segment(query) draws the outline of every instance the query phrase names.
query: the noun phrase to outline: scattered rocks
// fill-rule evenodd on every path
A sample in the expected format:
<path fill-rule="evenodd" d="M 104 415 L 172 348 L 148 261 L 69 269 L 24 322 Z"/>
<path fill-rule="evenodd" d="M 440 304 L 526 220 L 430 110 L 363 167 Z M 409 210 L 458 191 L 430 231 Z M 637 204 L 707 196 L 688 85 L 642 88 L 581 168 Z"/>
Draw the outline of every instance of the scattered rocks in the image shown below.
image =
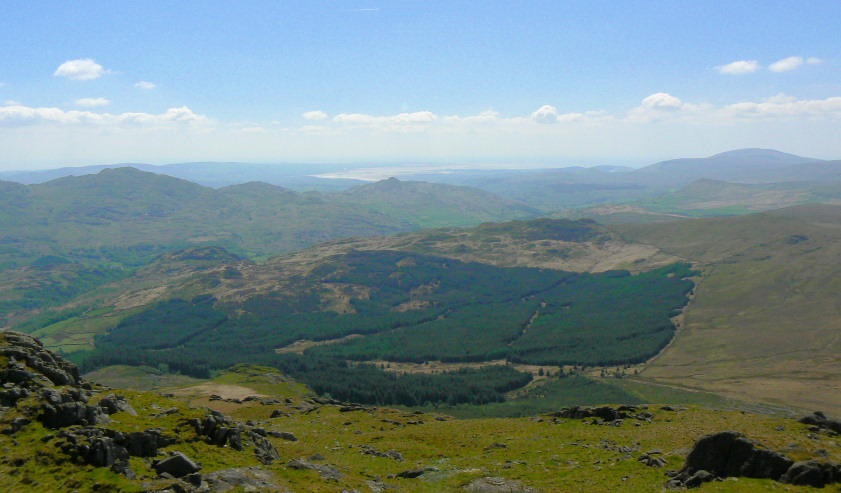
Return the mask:
<path fill-rule="evenodd" d="M 317 472 L 322 478 L 338 481 L 343 477 L 343 474 L 335 467 L 325 464 L 316 464 L 300 459 L 293 459 L 287 464 L 287 468 L 294 469 L 312 470 Z"/>
<path fill-rule="evenodd" d="M 665 466 L 667 463 L 665 459 L 650 453 L 646 453 L 641 455 L 638 459 L 638 461 L 649 467 L 661 468 Z"/>
<path fill-rule="evenodd" d="M 404 460 L 403 456 L 397 451 L 392 449 L 386 452 L 383 452 L 372 447 L 367 445 L 361 445 L 360 447 L 362 454 L 367 455 L 372 455 L 378 457 L 387 458 L 395 460 L 401 462 Z"/>
<path fill-rule="evenodd" d="M 836 433 L 841 433 L 841 421 L 833 419 L 827 418 L 823 412 L 820 411 L 816 411 L 810 415 L 804 417 L 799 420 L 802 423 L 816 427 L 820 430 L 827 430 Z"/>
<path fill-rule="evenodd" d="M 203 475 L 203 479 L 206 481 L 211 492 L 216 493 L 224 493 L 239 488 L 244 491 L 274 491 L 279 490 L 279 486 L 273 483 L 273 476 L 268 472 L 256 467 L 249 467 L 247 468 L 233 468 L 220 470 L 209 473 Z"/>
<path fill-rule="evenodd" d="M 367 409 L 366 408 L 360 405 L 356 404 L 351 404 L 349 405 L 345 405 L 339 408 L 339 412 L 346 413 L 344 412 L 364 411 Z"/>
<path fill-rule="evenodd" d="M 500 477 L 486 477 L 475 479 L 463 488 L 467 491 L 475 493 L 534 493 L 536 490 L 526 487 L 521 481 L 508 479 Z"/>
<path fill-rule="evenodd" d="M 633 418 L 643 421 L 650 421 L 653 416 L 650 412 L 646 411 L 639 412 L 639 408 L 632 406 L 621 406 L 615 408 L 604 406 L 590 408 L 581 406 L 566 407 L 547 416 L 558 418 L 575 419 L 582 419 L 593 418 L 592 424 L 602 424 L 619 425 L 623 419 Z"/>
<path fill-rule="evenodd" d="M 381 493 L 391 489 L 396 490 L 397 488 L 396 486 L 392 485 L 379 481 L 368 480 L 364 483 L 368 486 L 372 493 Z"/>
<path fill-rule="evenodd" d="M 247 426 L 232 420 L 217 412 L 210 412 L 203 418 L 184 419 L 177 426 L 172 436 L 157 428 L 143 431 L 120 432 L 105 426 L 111 422 L 109 415 L 122 412 L 134 416 L 139 415 L 125 396 L 112 393 L 106 394 L 93 405 L 89 404 L 95 394 L 102 392 L 103 387 L 80 381 L 77 368 L 60 357 L 44 349 L 40 341 L 29 336 L 12 332 L 0 332 L 0 357 L 4 363 L 0 369 L 0 432 L 14 436 L 37 419 L 46 428 L 58 430 L 41 438 L 40 442 L 61 451 L 70 463 L 95 467 L 108 467 L 114 472 L 130 479 L 137 478 L 129 463 L 129 457 L 155 458 L 163 448 L 179 442 L 178 429 L 182 426 L 191 426 L 196 432 L 197 438 L 219 446 L 226 446 L 234 450 L 242 450 L 250 444 L 258 461 L 267 465 L 282 458 L 268 438 L 269 432 L 252 424 Z M 208 491 L 209 483 L 203 483 L 200 464 L 180 452 L 169 452 L 167 457 L 153 459 L 149 464 L 168 484 L 161 490 L 151 489 L 152 483 L 142 487 L 153 491 L 193 492 Z M 274 490 L 276 486 L 267 481 L 261 481 L 255 473 L 239 475 L 229 473 L 212 476 L 215 491 L 226 491 L 240 486 L 248 490 Z M 152 402 L 147 408 L 160 412 L 147 416 L 153 418 L 177 414 L 182 411 L 177 407 L 164 408 Z M 338 470 L 329 466 L 319 466 L 320 472 L 339 478 Z M 17 405 L 21 399 L 29 399 L 28 404 L 7 415 L 4 410 Z M 19 468 L 29 458 L 16 458 L 8 464 Z M 291 433 L 282 432 L 272 436 L 290 440 L 297 440 Z M 236 399 L 225 399 L 231 402 L 243 402 Z M 9 454 L 9 447 L 5 447 L 3 453 Z M 13 437 L 10 443 L 18 445 Z"/>

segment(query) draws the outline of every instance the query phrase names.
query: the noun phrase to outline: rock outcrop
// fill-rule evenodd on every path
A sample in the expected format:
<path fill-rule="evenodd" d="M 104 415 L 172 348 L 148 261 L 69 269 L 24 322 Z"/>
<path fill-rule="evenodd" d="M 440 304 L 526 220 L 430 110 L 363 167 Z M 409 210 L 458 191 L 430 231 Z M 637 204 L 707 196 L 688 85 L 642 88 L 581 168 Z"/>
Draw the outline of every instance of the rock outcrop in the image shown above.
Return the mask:
<path fill-rule="evenodd" d="M 791 459 L 778 452 L 770 450 L 750 440 L 742 434 L 734 431 L 725 431 L 705 436 L 698 440 L 688 455 L 683 469 L 674 473 L 674 477 L 666 485 L 671 488 L 694 488 L 704 483 L 727 477 L 744 477 L 774 480 L 797 485 L 808 485 L 820 487 L 841 480 L 841 469 L 834 464 L 812 460 L 794 463 Z"/>
<path fill-rule="evenodd" d="M 95 468 L 106 467 L 133 480 L 137 476 L 130 466 L 130 457 L 146 458 L 149 466 L 165 481 L 169 480 L 174 491 L 207 491 L 208 485 L 202 480 L 201 464 L 179 451 L 161 451 L 166 447 L 183 442 L 177 424 L 174 429 L 152 428 L 144 431 L 120 432 L 108 427 L 116 413 L 139 416 L 125 396 L 113 393 L 104 394 L 107 389 L 82 381 L 76 366 L 44 348 L 42 343 L 29 335 L 13 332 L 0 332 L 0 415 L 0 432 L 13 437 L 35 420 L 54 432 L 42 438 L 41 442 L 52 446 L 59 451 L 60 460 L 72 464 L 86 464 Z M 251 446 L 258 461 L 267 465 L 282 458 L 269 439 L 265 430 L 237 422 L 215 411 L 209 411 L 204 418 L 185 419 L 180 424 L 193 427 L 197 439 L 239 451 Z M 231 484 L 245 484 L 229 475 L 216 475 L 214 481 L 221 485 L 231 478 Z M 154 419 L 180 412 L 178 408 L 170 408 L 159 414 L 149 414 L 147 418 Z M 256 480 L 255 484 L 270 484 Z M 153 404 L 152 409 L 163 409 Z"/>
<path fill-rule="evenodd" d="M 839 420 L 828 418 L 822 411 L 816 411 L 809 415 L 804 417 L 799 420 L 800 422 L 814 427 L 818 430 L 827 430 L 841 435 L 841 421 Z"/>

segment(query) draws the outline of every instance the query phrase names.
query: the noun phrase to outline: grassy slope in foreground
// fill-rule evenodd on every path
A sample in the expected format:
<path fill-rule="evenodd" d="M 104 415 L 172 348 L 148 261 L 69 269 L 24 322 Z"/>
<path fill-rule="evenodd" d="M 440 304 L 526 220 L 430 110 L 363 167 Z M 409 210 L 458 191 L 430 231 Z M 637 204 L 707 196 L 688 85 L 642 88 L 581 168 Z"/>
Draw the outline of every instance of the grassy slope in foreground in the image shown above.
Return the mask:
<path fill-rule="evenodd" d="M 303 388 L 290 383 L 267 380 L 254 367 L 242 367 L 203 384 L 167 390 L 195 405 L 218 409 L 241 421 L 253 420 L 268 430 L 292 432 L 299 440 L 294 442 L 275 440 L 275 444 L 286 460 L 319 454 L 325 459 L 318 463 L 333 465 L 345 476 L 338 482 L 324 482 L 314 471 L 290 471 L 280 465 L 267 468 L 280 484 L 293 491 L 340 491 L 344 489 L 369 490 L 376 478 L 400 491 L 424 492 L 457 491 L 479 477 L 503 477 L 539 491 L 660 491 L 667 480 L 663 470 L 680 468 L 689 449 L 700 436 L 725 429 L 736 430 L 776 451 L 784 449 L 793 460 L 809 458 L 819 449 L 825 449 L 830 459 L 841 460 L 841 448 L 832 438 L 818 434 L 811 438 L 805 426 L 788 419 L 688 406 L 671 412 L 652 405 L 646 409 L 654 415 L 650 423 L 627 420 L 618 427 L 589 425 L 589 421 L 524 418 L 454 420 L 436 413 L 416 414 L 404 410 L 371 407 L 342 412 L 342 405 L 318 405 Z M 772 481 L 743 478 L 707 485 L 718 491 L 809 491 L 805 488 L 783 485 Z M 643 453 L 659 449 L 668 463 L 664 469 L 646 467 L 636 459 Z M 258 394 L 291 399 L 286 403 L 264 406 L 257 401 L 233 402 L 224 400 Z M 371 448 L 384 453 L 393 450 L 402 454 L 403 462 L 365 452 Z M 409 469 L 428 470 L 415 480 L 392 476 Z M 267 419 L 275 409 L 288 415 Z M 223 400 L 209 400 L 212 393 L 221 396 Z M 620 450 L 624 445 L 631 450 L 628 454 Z"/>
<path fill-rule="evenodd" d="M 690 221 L 665 225 L 629 226 L 620 229 L 629 238 L 657 246 L 665 251 L 708 266 L 705 278 L 697 287 L 694 300 L 687 311 L 685 328 L 666 351 L 643 372 L 643 376 L 674 385 L 702 388 L 748 400 L 761 400 L 811 409 L 841 410 L 841 395 L 838 391 L 841 372 L 841 305 L 837 302 L 841 288 L 841 269 L 837 261 L 841 253 L 841 208 L 830 206 L 805 206 L 780 211 L 735 218 Z"/>

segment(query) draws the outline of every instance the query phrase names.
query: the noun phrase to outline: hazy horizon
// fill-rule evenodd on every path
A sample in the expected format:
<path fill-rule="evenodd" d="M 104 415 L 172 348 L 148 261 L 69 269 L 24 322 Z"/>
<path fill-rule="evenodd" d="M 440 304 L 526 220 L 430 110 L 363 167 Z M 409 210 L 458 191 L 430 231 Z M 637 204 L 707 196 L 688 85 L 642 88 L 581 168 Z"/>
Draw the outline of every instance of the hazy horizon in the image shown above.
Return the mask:
<path fill-rule="evenodd" d="M 723 4 L 680 2 L 653 5 L 565 2 L 523 4 L 462 2 L 386 3 L 349 1 L 204 3 L 198 2 L 124 4 L 32 2 L 0 5 L 0 39 L 6 54 L 0 63 L 0 171 L 133 162 L 157 164 L 201 161 L 389 163 L 513 163 L 541 165 L 613 164 L 638 166 L 680 157 L 702 157 L 737 148 L 770 148 L 825 160 L 841 157 L 841 41 L 835 33 L 841 4 L 827 1 L 803 5 L 769 5 L 760 1 Z"/>

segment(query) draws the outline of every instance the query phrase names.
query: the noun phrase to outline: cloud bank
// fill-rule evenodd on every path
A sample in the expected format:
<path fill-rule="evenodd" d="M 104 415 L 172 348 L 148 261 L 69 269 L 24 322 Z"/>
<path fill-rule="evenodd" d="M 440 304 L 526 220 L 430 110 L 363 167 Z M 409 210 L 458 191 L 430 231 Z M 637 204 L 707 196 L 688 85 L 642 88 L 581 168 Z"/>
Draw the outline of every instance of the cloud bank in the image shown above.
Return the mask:
<path fill-rule="evenodd" d="M 841 157 L 841 97 L 801 99 L 781 93 L 765 99 L 739 101 L 721 105 L 686 100 L 664 91 L 643 96 L 636 105 L 623 111 L 562 111 L 558 105 L 545 104 L 521 115 L 504 115 L 492 108 L 475 114 L 458 115 L 421 111 L 392 114 L 339 113 L 331 118 L 316 109 L 304 126 L 251 122 L 220 123 L 185 106 L 171 108 L 161 113 L 129 112 L 116 114 L 92 109 L 82 111 L 50 107 L 30 107 L 11 101 L 0 109 L 0 143 L 6 163 L 45 162 L 55 165 L 97 162 L 256 161 L 260 162 L 373 161 L 525 162 L 530 161 L 555 162 L 562 157 L 602 158 L 643 156 L 650 163 L 656 158 L 710 154 L 710 149 L 723 150 L 744 147 L 770 147 L 809 156 L 833 158 Z"/>
<path fill-rule="evenodd" d="M 214 122 L 206 116 L 197 114 L 185 106 L 178 108 L 171 108 L 161 114 L 153 114 L 137 112 L 132 112 L 119 114 L 99 113 L 88 111 L 65 111 L 58 108 L 33 108 L 20 105 L 0 106 L 0 126 L 11 127 L 56 124 L 70 126 L 97 126 L 101 127 L 136 126 L 152 127 L 164 125 L 181 124 L 197 126 L 209 125 Z"/>

